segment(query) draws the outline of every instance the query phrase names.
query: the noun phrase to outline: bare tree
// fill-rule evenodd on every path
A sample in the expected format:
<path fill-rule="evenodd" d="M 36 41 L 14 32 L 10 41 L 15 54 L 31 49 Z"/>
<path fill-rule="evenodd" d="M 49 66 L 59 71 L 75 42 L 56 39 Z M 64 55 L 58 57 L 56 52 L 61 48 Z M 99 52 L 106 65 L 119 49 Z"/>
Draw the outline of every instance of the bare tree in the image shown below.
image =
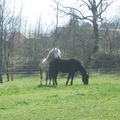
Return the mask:
<path fill-rule="evenodd" d="M 2 4 L 0 0 L 0 83 L 4 82 L 3 81 L 2 76 L 2 63 L 3 55 L 2 57 L 3 51 L 3 13 Z"/>
<path fill-rule="evenodd" d="M 98 25 L 98 21 L 99 23 L 102 19 L 102 14 L 105 12 L 109 5 L 110 6 L 112 4 L 113 0 L 81 0 L 81 3 L 80 3 L 78 7 L 66 7 L 60 4 L 61 5 L 61 9 L 58 9 L 62 12 L 68 15 L 72 15 L 76 17 L 78 19 L 83 20 L 87 20 L 91 22 L 93 26 L 93 29 L 95 40 L 93 51 L 93 56 L 97 51 L 98 53 L 99 47 L 98 45 L 99 41 Z M 71 13 L 70 10 L 72 9 L 74 10 L 76 14 Z M 77 0 L 77 6 L 78 4 L 78 3 L 80 0 Z M 87 13 L 86 11 L 87 9 Z"/>
<path fill-rule="evenodd" d="M 6 37 L 4 36 L 6 36 L 5 32 L 6 34 L 5 30 L 6 32 L 6 26 L 9 22 L 11 20 L 7 18 L 9 18 L 9 13 L 7 11 L 8 3 L 10 3 L 6 0 L 0 0 L 0 82 L 4 81 L 2 80 L 2 76 L 3 72 L 2 74 L 3 70 L 3 57 L 4 53 L 3 55 L 4 49 L 5 39 Z"/>
<path fill-rule="evenodd" d="M 102 43 L 101 47 L 105 52 L 106 53 L 111 54 L 120 52 L 119 51 L 120 42 L 119 39 L 120 34 L 119 30 L 120 22 L 120 18 L 116 18 L 118 17 L 116 15 L 115 19 L 112 20 L 108 22 L 109 21 L 105 21 L 101 26 L 102 29 L 103 27 L 104 32 L 102 34 L 104 37 L 101 38 L 101 45 Z"/>
<path fill-rule="evenodd" d="M 18 28 L 20 28 L 19 22 L 20 24 L 21 20 L 21 10 L 19 15 L 15 17 L 14 12 L 15 14 L 15 0 L 14 3 L 13 9 L 10 9 L 9 6 L 11 1 L 9 0 L 0 0 L 0 82 L 4 81 L 2 79 L 2 72 L 4 71 L 6 72 L 8 81 L 9 81 L 8 69 L 8 65 L 10 61 L 10 57 L 13 57 L 13 41 L 15 32 L 19 30 Z"/>
<path fill-rule="evenodd" d="M 55 6 L 54 11 L 55 9 L 56 14 L 55 12 L 56 18 L 55 31 L 55 37 L 54 35 L 53 46 L 52 44 L 53 47 L 57 45 L 56 44 L 58 37 L 58 31 L 59 17 L 59 0 L 54 0 Z"/>
<path fill-rule="evenodd" d="M 71 53 L 72 57 L 75 57 L 75 54 L 76 50 L 75 52 L 76 44 L 77 37 L 77 33 L 79 26 L 79 22 L 77 18 L 76 19 L 75 14 L 76 14 L 73 9 L 71 9 L 71 13 L 75 15 L 70 16 L 69 27 L 70 32 L 72 40 L 71 39 L 72 43 L 72 55 Z"/>

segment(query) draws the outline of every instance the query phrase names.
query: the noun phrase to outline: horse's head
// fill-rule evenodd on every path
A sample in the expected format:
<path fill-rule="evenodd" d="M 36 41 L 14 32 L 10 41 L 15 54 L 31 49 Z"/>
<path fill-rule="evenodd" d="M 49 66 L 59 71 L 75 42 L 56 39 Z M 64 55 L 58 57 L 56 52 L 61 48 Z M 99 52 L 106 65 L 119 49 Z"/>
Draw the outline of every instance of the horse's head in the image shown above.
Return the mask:
<path fill-rule="evenodd" d="M 89 74 L 87 70 L 85 68 L 81 63 L 79 60 L 78 64 L 78 68 L 82 75 L 82 80 L 85 85 L 88 85 L 89 81 Z"/>
<path fill-rule="evenodd" d="M 53 48 L 54 59 L 55 58 L 61 58 L 61 52 L 59 48 Z"/>
<path fill-rule="evenodd" d="M 55 58 L 61 58 L 61 50 L 60 52 L 59 48 L 54 48 L 52 49 L 51 49 L 46 58 L 47 61 L 50 61 L 54 59 Z"/>
<path fill-rule="evenodd" d="M 82 76 L 82 80 L 84 84 L 84 85 L 88 85 L 89 81 L 89 73 L 84 74 Z"/>

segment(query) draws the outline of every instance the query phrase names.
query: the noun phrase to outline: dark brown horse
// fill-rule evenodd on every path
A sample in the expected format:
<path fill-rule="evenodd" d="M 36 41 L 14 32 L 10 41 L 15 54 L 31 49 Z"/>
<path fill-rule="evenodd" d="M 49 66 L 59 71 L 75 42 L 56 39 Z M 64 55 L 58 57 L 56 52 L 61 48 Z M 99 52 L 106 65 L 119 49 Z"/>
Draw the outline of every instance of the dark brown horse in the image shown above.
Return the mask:
<path fill-rule="evenodd" d="M 53 85 L 54 85 L 56 84 L 57 86 L 57 76 L 59 72 L 66 73 L 68 73 L 68 77 L 66 83 L 67 86 L 69 81 L 71 78 L 71 82 L 70 85 L 74 84 L 73 83 L 73 79 L 76 72 L 78 71 L 80 72 L 82 76 L 82 80 L 85 85 L 89 84 L 88 83 L 89 78 L 89 74 L 88 73 L 84 67 L 81 63 L 80 61 L 73 59 L 67 59 L 69 60 L 61 59 L 54 59 L 50 62 L 49 71 L 50 82 L 52 78 L 53 80 Z"/>

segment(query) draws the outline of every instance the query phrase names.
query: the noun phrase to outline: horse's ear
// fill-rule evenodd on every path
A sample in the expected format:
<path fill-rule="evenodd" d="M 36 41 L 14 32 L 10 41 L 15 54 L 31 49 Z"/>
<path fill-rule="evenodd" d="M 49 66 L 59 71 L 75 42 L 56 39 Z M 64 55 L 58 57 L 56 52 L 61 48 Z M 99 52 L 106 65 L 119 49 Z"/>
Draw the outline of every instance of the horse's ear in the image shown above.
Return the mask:
<path fill-rule="evenodd" d="M 56 46 L 54 49 L 55 50 L 57 50 Z"/>

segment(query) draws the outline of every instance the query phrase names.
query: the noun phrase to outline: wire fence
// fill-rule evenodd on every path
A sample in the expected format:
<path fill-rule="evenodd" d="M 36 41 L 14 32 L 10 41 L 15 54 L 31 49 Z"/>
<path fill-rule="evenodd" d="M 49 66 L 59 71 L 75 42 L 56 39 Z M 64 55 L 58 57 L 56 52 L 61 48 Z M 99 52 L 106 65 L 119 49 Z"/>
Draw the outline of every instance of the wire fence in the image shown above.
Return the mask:
<path fill-rule="evenodd" d="M 40 70 L 39 71 L 39 66 L 37 65 L 24 65 L 20 66 L 22 65 L 19 65 L 15 66 L 9 66 L 7 70 L 5 68 L 3 72 L 2 70 L 2 74 L 7 74 L 5 73 L 12 74 L 39 74 Z M 97 68 L 93 69 L 92 67 L 90 70 L 90 68 L 86 70 L 90 73 L 109 73 L 116 72 L 120 72 L 120 67 L 114 67 L 112 68 Z"/>

